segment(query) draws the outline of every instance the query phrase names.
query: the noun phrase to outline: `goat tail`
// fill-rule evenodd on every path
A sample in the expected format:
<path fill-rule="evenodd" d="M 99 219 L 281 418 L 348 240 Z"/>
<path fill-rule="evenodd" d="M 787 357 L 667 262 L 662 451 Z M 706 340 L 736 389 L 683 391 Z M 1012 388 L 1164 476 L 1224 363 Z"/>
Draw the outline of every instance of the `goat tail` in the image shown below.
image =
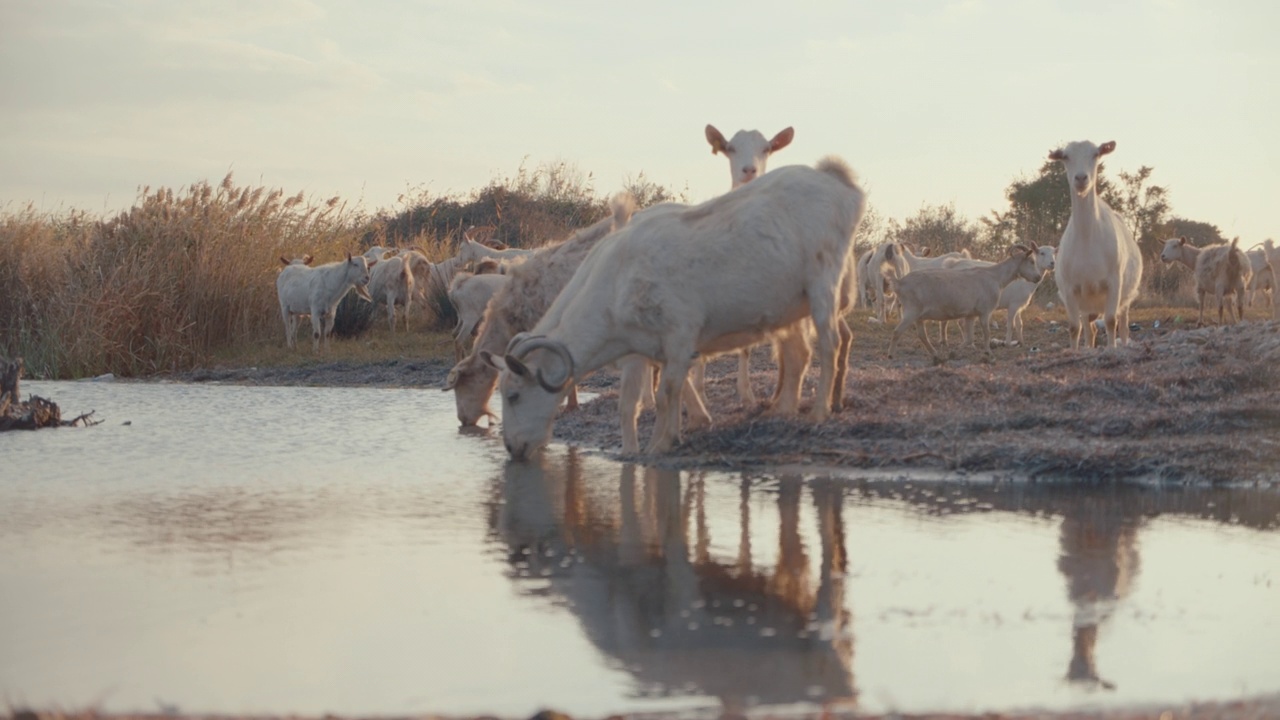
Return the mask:
<path fill-rule="evenodd" d="M 844 160 L 834 155 L 829 155 L 819 160 L 815 167 L 818 170 L 834 177 L 850 188 L 858 188 L 858 179 L 856 174 Z"/>
<path fill-rule="evenodd" d="M 637 202 L 632 193 L 624 191 L 614 194 L 609 203 L 612 214 L 612 231 L 615 231 L 627 225 L 631 217 L 637 209 Z"/>

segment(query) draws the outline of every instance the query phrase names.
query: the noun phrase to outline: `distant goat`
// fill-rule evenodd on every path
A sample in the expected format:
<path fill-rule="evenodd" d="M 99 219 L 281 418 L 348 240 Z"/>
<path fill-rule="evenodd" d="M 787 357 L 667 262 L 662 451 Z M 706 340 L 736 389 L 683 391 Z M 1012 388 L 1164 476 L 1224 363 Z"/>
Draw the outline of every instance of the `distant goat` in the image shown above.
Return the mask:
<path fill-rule="evenodd" d="M 295 348 L 298 319 L 300 315 L 310 315 L 313 332 L 313 350 L 319 351 L 322 338 L 326 349 L 329 345 L 329 336 L 333 328 L 335 310 L 341 299 L 352 289 L 367 300 L 373 301 L 367 291 L 370 264 L 364 256 L 351 256 L 348 252 L 346 260 L 329 263 L 313 268 L 299 262 L 291 262 L 281 269 L 276 282 L 288 347 Z"/>
<path fill-rule="evenodd" d="M 1250 264 L 1244 253 L 1237 248 L 1238 237 L 1229 244 L 1222 243 L 1200 248 L 1189 243 L 1186 237 L 1167 239 L 1160 257 L 1165 263 L 1180 262 L 1192 269 L 1199 303 L 1198 327 L 1203 325 L 1205 295 L 1212 292 L 1217 303 L 1219 326 L 1224 322 L 1224 298 L 1234 295 L 1236 300 L 1233 323 L 1243 320 L 1244 294 L 1252 275 Z M 1226 314 L 1233 315 L 1230 303 L 1225 303 Z"/>
<path fill-rule="evenodd" d="M 415 276 L 419 268 L 424 270 L 431 265 L 424 254 L 416 250 L 406 250 L 397 255 L 387 257 L 378 263 L 371 272 L 368 287 L 368 293 L 374 303 L 385 302 L 387 309 L 388 321 L 391 332 L 395 333 L 396 307 L 401 305 L 404 309 L 405 332 L 408 332 L 411 312 L 417 281 Z"/>
<path fill-rule="evenodd" d="M 1246 304 L 1252 307 L 1260 292 L 1266 305 L 1271 306 L 1275 301 L 1276 278 L 1265 248 L 1261 246 L 1248 250 L 1245 254 L 1249 261 L 1252 277 L 1247 288 Z"/>

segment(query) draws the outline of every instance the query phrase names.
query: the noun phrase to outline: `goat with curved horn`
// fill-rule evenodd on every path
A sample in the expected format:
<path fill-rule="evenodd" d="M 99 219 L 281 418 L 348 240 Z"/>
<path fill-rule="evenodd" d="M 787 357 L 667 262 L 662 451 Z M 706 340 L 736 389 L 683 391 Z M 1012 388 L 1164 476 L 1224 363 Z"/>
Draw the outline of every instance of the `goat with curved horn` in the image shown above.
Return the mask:
<path fill-rule="evenodd" d="M 542 388 L 550 393 L 559 393 L 573 379 L 575 367 L 572 355 L 565 344 L 540 335 L 536 336 L 520 333 L 513 337 L 509 343 L 507 352 L 504 359 L 508 368 L 527 368 L 522 361 L 534 350 L 546 350 L 561 359 L 566 371 L 562 379 L 555 383 L 550 382 L 545 378 L 542 367 L 537 368 L 534 376 Z M 513 373 L 521 371 L 513 369 Z"/>

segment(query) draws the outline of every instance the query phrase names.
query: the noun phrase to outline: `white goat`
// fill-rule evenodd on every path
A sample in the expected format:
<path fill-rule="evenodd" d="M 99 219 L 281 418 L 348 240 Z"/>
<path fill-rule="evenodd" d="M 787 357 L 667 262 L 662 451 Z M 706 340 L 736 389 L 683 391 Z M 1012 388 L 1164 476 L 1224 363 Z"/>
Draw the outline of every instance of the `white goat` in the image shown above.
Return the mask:
<path fill-rule="evenodd" d="M 368 292 L 374 303 L 385 301 L 391 333 L 395 333 L 396 305 L 404 306 L 405 332 L 409 331 L 410 314 L 417 284 L 415 269 L 429 267 L 430 263 L 421 252 L 414 250 L 406 250 L 398 254 L 381 260 L 371 272 L 368 287 Z"/>
<path fill-rule="evenodd" d="M 1192 269 L 1199 303 L 1198 327 L 1203 325 L 1205 296 L 1212 291 L 1217 303 L 1219 325 L 1223 324 L 1224 297 L 1235 295 L 1236 303 L 1233 314 L 1230 304 L 1225 304 L 1229 316 L 1234 315 L 1233 323 L 1243 320 L 1244 297 L 1245 289 L 1251 278 L 1250 264 L 1244 253 L 1237 248 L 1238 237 L 1229 244 L 1222 243 L 1200 248 L 1189 243 L 1186 237 L 1167 239 L 1161 254 L 1161 260 L 1168 264 L 1177 261 Z"/>
<path fill-rule="evenodd" d="M 1250 265 L 1252 276 L 1247 289 L 1246 305 L 1253 306 L 1258 294 L 1261 293 L 1266 306 L 1272 306 L 1275 301 L 1275 295 L 1276 279 L 1265 248 L 1260 246 L 1251 249 L 1245 253 Z"/>
<path fill-rule="evenodd" d="M 914 323 L 921 341 L 937 363 L 945 362 L 927 337 L 922 320 L 940 321 L 977 319 L 982 325 L 984 340 L 983 349 L 989 361 L 992 357 L 990 338 L 990 316 L 996 307 L 1002 289 L 1018 278 L 1038 283 L 1042 273 L 1036 262 L 1036 247 L 1034 243 L 1012 245 L 1008 259 L 990 265 L 964 268 L 937 268 L 912 271 L 902 278 L 891 278 L 902 308 L 902 319 L 892 333 L 888 353 L 891 359 L 900 333 Z"/>
<path fill-rule="evenodd" d="M 456 312 L 458 320 L 454 330 L 455 354 L 455 363 L 461 361 L 468 353 L 474 337 L 490 300 L 511 279 L 507 274 L 459 272 L 450 283 L 448 297 Z"/>
<path fill-rule="evenodd" d="M 810 316 L 817 334 L 821 375 L 812 417 L 819 422 L 829 417 L 840 339 L 838 308 L 853 235 L 864 211 L 864 196 L 844 162 L 828 157 L 816 169 L 797 166 L 778 169 L 717 198 L 687 209 L 640 216 L 596 247 L 532 331 L 512 338 L 503 357 L 484 356 L 501 370 L 504 442 L 513 459 L 523 460 L 546 444 L 556 408 L 569 382 L 633 352 L 663 364 L 657 397 L 657 422 L 647 450 L 665 453 L 680 436 L 681 393 L 696 355 L 749 346 Z"/>
<path fill-rule="evenodd" d="M 1077 141 L 1050 153 L 1049 158 L 1063 162 L 1071 194 L 1071 214 L 1059 246 L 1055 274 L 1060 297 L 1066 309 L 1073 349 L 1079 349 L 1084 327 L 1088 327 L 1090 348 L 1097 345 L 1097 330 L 1093 322 L 1099 315 L 1103 317 L 1110 348 L 1129 341 L 1129 308 L 1138 295 L 1143 266 L 1141 252 L 1131 232 L 1121 219 L 1097 193 L 1097 171 L 1100 157 L 1112 152 L 1117 145 L 1113 140 L 1098 146 L 1088 141 Z"/>
<path fill-rule="evenodd" d="M 346 260 L 329 263 L 314 268 L 298 262 L 288 264 L 280 271 L 276 282 L 288 348 L 296 347 L 296 335 L 299 315 L 310 315 L 313 332 L 313 350 L 319 351 L 322 337 L 327 351 L 337 305 L 345 294 L 354 288 L 359 295 L 372 302 L 366 288 L 370 279 L 369 263 L 364 256 L 352 256 L 348 253 Z"/>
<path fill-rule="evenodd" d="M 729 161 L 732 189 L 747 183 L 766 172 L 769 156 L 790 144 L 794 138 L 794 128 L 787 127 L 768 140 L 757 130 L 740 130 L 727 142 L 722 133 L 709 123 L 705 129 L 705 136 L 712 149 L 712 154 L 723 153 Z M 743 404 L 750 406 L 757 402 L 750 379 L 750 348 L 739 350 L 739 363 L 737 387 L 739 398 Z M 696 371 L 696 384 L 701 390 L 703 383 L 703 364 L 698 364 Z"/>

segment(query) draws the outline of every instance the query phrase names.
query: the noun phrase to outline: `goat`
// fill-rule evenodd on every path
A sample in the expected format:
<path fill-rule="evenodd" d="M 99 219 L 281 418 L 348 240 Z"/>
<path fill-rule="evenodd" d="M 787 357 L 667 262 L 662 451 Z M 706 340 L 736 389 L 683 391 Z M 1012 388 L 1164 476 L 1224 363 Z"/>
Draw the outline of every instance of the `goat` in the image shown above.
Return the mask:
<path fill-rule="evenodd" d="M 811 419 L 822 422 L 829 415 L 840 342 L 838 315 L 854 232 L 864 213 L 865 198 L 847 165 L 835 158 L 826 158 L 815 168 L 796 166 L 779 169 L 698 206 L 639 216 L 596 247 L 533 330 L 513 337 L 501 358 L 487 353 L 485 359 L 500 369 L 504 443 L 514 459 L 523 461 L 547 443 L 556 407 L 571 381 L 622 357 L 635 353 L 662 364 L 655 428 L 647 449 L 653 453 L 668 451 L 680 437 L 680 396 L 696 355 L 750 346 L 810 316 L 817 335 L 821 377 Z"/>
<path fill-rule="evenodd" d="M 371 272 L 367 290 L 374 303 L 381 301 L 386 303 L 390 331 L 395 332 L 396 305 L 404 306 L 405 331 L 408 332 L 412 304 L 416 286 L 415 267 L 429 267 L 430 263 L 421 252 L 414 250 L 406 250 L 397 255 L 387 257 L 378 263 Z"/>
<path fill-rule="evenodd" d="M 372 302 L 367 287 L 370 277 L 369 267 L 377 262 L 369 263 L 364 256 L 353 256 L 348 253 L 345 261 L 338 261 L 314 267 L 296 262 L 288 264 L 279 272 L 276 282 L 288 348 L 296 348 L 296 335 L 299 315 L 310 315 L 313 332 L 313 350 L 319 351 L 322 338 L 327 351 L 337 305 L 347 292 L 354 288 L 360 296 Z"/>
<path fill-rule="evenodd" d="M 450 283 L 448 297 L 455 309 L 458 320 L 453 332 L 455 347 L 455 363 L 460 362 L 469 352 L 472 339 L 475 335 L 491 298 L 510 280 L 510 276 L 504 274 L 459 272 Z"/>
<path fill-rule="evenodd" d="M 1013 335 L 1017 333 L 1017 345 L 1025 344 L 1021 314 L 1030 302 L 1040 283 L 1018 278 L 1002 289 L 995 308 L 1006 310 L 1006 345 L 1014 345 Z M 1036 247 L 1035 261 L 1042 274 L 1052 271 L 1056 263 L 1056 248 L 1046 245 Z M 952 259 L 943 265 L 948 268 L 980 267 L 995 264 L 989 261 L 970 259 Z M 972 319 L 964 324 L 964 344 L 973 344 Z M 946 329 L 947 323 L 943 323 L 943 343 L 946 344 Z"/>
<path fill-rule="evenodd" d="M 1129 341 L 1129 308 L 1138 295 L 1143 266 L 1142 254 L 1132 234 L 1119 215 L 1097 194 L 1097 178 L 1099 159 L 1115 150 L 1116 142 L 1110 141 L 1098 146 L 1088 141 L 1077 141 L 1049 153 L 1049 159 L 1063 162 L 1071 195 L 1071 214 L 1059 245 L 1055 273 L 1059 294 L 1066 311 L 1073 349 L 1079 349 L 1084 327 L 1088 327 L 1090 348 L 1097 345 L 1097 330 L 1093 322 L 1099 315 L 1103 316 L 1109 347 L 1113 347 Z"/>
<path fill-rule="evenodd" d="M 490 258 L 503 262 L 510 266 L 523 262 L 533 255 L 536 250 L 528 249 L 517 249 L 495 250 L 486 245 L 466 237 L 464 237 L 456 256 L 459 268 Z"/>
<path fill-rule="evenodd" d="M 1267 239 L 1262 244 L 1264 251 L 1265 251 L 1272 274 L 1279 287 L 1280 285 L 1280 247 L 1277 247 L 1272 239 Z M 1273 319 L 1280 320 L 1280 302 L 1272 302 Z"/>
<path fill-rule="evenodd" d="M 1271 306 L 1275 301 L 1276 278 L 1269 260 L 1265 247 L 1258 246 L 1245 253 L 1249 263 L 1252 276 L 1247 289 L 1247 304 L 1251 307 L 1260 292 L 1263 296 L 1266 305 Z"/>
<path fill-rule="evenodd" d="M 1189 243 L 1186 237 L 1167 239 L 1161 253 L 1161 260 L 1167 264 L 1177 261 L 1192 269 L 1199 303 L 1199 314 L 1197 326 L 1203 326 L 1205 296 L 1212 291 L 1218 305 L 1218 324 L 1223 325 L 1224 297 L 1234 294 L 1236 301 L 1233 323 L 1242 321 L 1245 289 L 1251 278 L 1250 264 L 1244 253 L 1237 248 L 1238 237 L 1229 244 L 1222 243 L 1200 248 Z M 1232 309 L 1229 302 L 1226 307 L 1230 316 Z"/>
<path fill-rule="evenodd" d="M 454 391 L 457 416 L 462 427 L 475 426 L 482 417 L 494 417 L 487 404 L 498 381 L 498 370 L 482 359 L 481 352 L 501 353 L 515 334 L 531 329 L 565 287 L 583 260 L 599 241 L 617 227 L 626 223 L 634 210 L 634 201 L 628 196 L 619 195 L 611 203 L 613 215 L 576 232 L 563 242 L 539 248 L 527 262 L 511 270 L 507 283 L 497 291 L 486 307 L 472 351 L 451 369 L 442 390 Z M 576 405 L 576 399 L 571 393 L 570 406 Z"/>
<path fill-rule="evenodd" d="M 372 246 L 363 253 L 364 257 L 368 260 L 370 264 L 383 260 L 396 252 L 395 248 L 382 246 Z"/>
<path fill-rule="evenodd" d="M 766 172 L 768 159 L 773 153 L 788 146 L 794 138 L 794 128 L 787 127 L 768 140 L 757 130 L 740 130 L 734 134 L 732 140 L 726 141 L 722 133 L 709 123 L 705 129 L 705 136 L 712 149 L 712 155 L 723 153 L 729 161 L 732 189 L 747 183 Z M 739 362 L 737 392 L 742 403 L 749 406 L 755 405 L 757 401 L 750 380 L 750 348 L 739 350 Z M 700 363 L 696 370 L 696 384 L 700 389 L 703 384 L 703 367 Z"/>
<path fill-rule="evenodd" d="M 1010 249 L 1010 257 L 992 265 L 963 268 L 936 268 L 913 271 L 900 278 L 890 278 L 902 306 L 902 318 L 891 335 L 888 356 L 891 360 L 900 333 L 914 323 L 922 343 L 938 365 L 944 361 L 927 337 L 922 320 L 944 321 L 977 318 L 981 322 L 985 341 L 983 347 L 988 361 L 993 357 L 990 344 L 990 316 L 996 307 L 1001 290 L 1018 277 L 1037 283 L 1042 274 L 1035 257 L 1037 249 L 1034 243 L 1013 245 Z"/>

